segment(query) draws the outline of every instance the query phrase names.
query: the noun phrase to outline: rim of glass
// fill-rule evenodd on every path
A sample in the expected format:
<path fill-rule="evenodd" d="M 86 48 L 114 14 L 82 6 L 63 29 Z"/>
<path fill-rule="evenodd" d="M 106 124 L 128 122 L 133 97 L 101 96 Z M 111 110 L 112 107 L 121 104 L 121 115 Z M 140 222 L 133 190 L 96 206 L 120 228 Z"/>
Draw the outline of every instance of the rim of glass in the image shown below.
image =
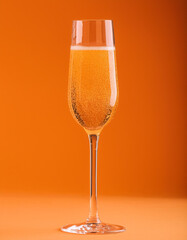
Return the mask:
<path fill-rule="evenodd" d="M 87 22 L 96 21 L 94 22 L 99 21 L 109 21 L 113 22 L 113 20 L 111 19 L 80 19 L 76 20 L 73 20 L 73 22 L 78 22 L 79 21 L 83 22 Z"/>

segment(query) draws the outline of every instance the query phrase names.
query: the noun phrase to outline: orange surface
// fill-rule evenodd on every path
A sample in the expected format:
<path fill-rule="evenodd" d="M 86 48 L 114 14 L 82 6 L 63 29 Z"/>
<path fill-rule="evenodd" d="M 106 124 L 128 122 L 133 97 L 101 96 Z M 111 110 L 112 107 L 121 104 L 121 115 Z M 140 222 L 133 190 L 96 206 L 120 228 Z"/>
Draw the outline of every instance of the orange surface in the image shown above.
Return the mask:
<path fill-rule="evenodd" d="M 185 29 L 186 1 L 180 0 L 175 1 L 165 0 L 150 1 L 142 0 L 129 1 L 117 0 L 90 1 L 86 0 L 75 1 L 43 0 L 26 1 L 20 0 L 2 0 L 0 4 L 0 107 L 1 111 L 0 124 L 0 193 L 13 192 L 68 193 L 89 194 L 89 155 L 88 140 L 85 132 L 73 119 L 68 108 L 67 97 L 68 73 L 72 20 L 77 19 L 95 18 L 114 19 L 114 25 L 120 96 L 118 109 L 114 118 L 101 134 L 99 145 L 98 181 L 99 185 L 98 190 L 100 195 L 114 194 L 112 195 L 187 197 L 187 190 L 185 177 L 186 173 L 185 124 L 186 119 L 185 110 L 185 53 L 186 33 Z M 142 233 L 151 226 L 148 220 L 144 226 L 140 218 L 140 227 L 136 218 L 136 225 Z M 153 235 L 158 233 L 158 227 L 152 226 Z M 67 223 L 72 221 L 72 216 L 68 215 Z M 57 225 L 67 222 L 62 218 Z M 17 224 L 15 215 L 11 224 Z M 51 214 L 51 225 L 55 219 Z M 28 223 L 28 231 L 33 229 Z M 22 211 L 27 212 L 25 204 Z M 19 224 L 27 224 L 26 220 Z"/>
<path fill-rule="evenodd" d="M 187 234 L 186 224 L 187 220 L 187 200 L 183 199 L 131 198 L 127 198 L 123 197 L 119 198 L 115 197 L 108 197 L 100 198 L 99 205 L 99 209 L 101 220 L 111 223 L 121 224 L 127 226 L 127 232 L 108 235 L 89 235 L 83 236 L 59 232 L 59 228 L 63 225 L 71 223 L 78 223 L 85 220 L 88 215 L 88 199 L 75 196 L 74 197 L 62 196 L 42 196 L 26 195 L 19 196 L 11 195 L 7 195 L 5 196 L 0 196 L 0 210 L 1 214 L 0 223 L 0 239 L 3 240 L 56 240 L 60 239 L 67 240 L 81 239 L 92 240 L 101 240 L 99 239 L 108 240 L 151 240 L 187 240 Z"/>

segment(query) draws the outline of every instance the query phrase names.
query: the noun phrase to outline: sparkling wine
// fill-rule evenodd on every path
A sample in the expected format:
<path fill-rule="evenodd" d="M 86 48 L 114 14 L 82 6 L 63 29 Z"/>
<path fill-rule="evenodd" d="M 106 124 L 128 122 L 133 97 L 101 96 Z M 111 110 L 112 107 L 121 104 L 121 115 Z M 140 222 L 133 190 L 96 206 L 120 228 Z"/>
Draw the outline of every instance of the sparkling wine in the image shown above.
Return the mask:
<path fill-rule="evenodd" d="M 96 19 L 85 20 L 74 20 L 72 26 L 71 50 L 70 57 L 68 96 L 68 102 L 72 114 L 76 120 L 86 131 L 88 135 L 90 148 L 90 208 L 88 217 L 85 222 L 63 226 L 61 229 L 63 232 L 81 234 L 94 234 L 117 233 L 125 231 L 125 227 L 119 225 L 103 223 L 99 217 L 97 205 L 97 156 L 99 135 L 102 129 L 110 120 L 115 112 L 118 100 L 118 89 L 116 68 L 115 49 L 113 24 L 112 20 Z M 72 150 L 74 146 L 72 142 Z"/>
<path fill-rule="evenodd" d="M 117 74 L 116 70 L 115 47 L 83 47 L 79 46 L 73 47 L 72 45 L 70 54 L 69 85 L 69 104 L 72 114 L 76 119 L 86 130 L 91 131 L 97 131 L 101 129 L 111 118 L 116 109 L 118 97 Z"/>

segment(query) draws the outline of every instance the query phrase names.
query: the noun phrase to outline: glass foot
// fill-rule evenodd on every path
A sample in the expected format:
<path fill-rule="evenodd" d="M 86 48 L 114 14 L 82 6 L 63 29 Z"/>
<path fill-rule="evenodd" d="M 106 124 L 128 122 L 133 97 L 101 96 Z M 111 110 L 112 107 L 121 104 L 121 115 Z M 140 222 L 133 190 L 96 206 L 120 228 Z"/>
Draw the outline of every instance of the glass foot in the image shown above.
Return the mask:
<path fill-rule="evenodd" d="M 100 234 L 117 233 L 122 232 L 126 230 L 125 227 L 117 225 L 101 223 L 88 223 L 84 222 L 86 223 L 74 224 L 67 225 L 61 228 L 61 231 L 70 233 L 81 234 Z"/>

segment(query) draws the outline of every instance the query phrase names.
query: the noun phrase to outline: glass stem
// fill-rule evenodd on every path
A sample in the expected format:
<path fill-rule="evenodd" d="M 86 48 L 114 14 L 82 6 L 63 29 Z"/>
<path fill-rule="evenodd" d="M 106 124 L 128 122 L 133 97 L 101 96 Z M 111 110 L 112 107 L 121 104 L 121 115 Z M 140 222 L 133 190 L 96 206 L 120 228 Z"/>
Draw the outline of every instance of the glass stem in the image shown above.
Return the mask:
<path fill-rule="evenodd" d="M 91 134 L 89 135 L 90 151 L 90 207 L 89 216 L 87 220 L 87 223 L 99 223 L 101 222 L 98 215 L 97 202 L 97 153 L 99 136 L 97 135 Z"/>

